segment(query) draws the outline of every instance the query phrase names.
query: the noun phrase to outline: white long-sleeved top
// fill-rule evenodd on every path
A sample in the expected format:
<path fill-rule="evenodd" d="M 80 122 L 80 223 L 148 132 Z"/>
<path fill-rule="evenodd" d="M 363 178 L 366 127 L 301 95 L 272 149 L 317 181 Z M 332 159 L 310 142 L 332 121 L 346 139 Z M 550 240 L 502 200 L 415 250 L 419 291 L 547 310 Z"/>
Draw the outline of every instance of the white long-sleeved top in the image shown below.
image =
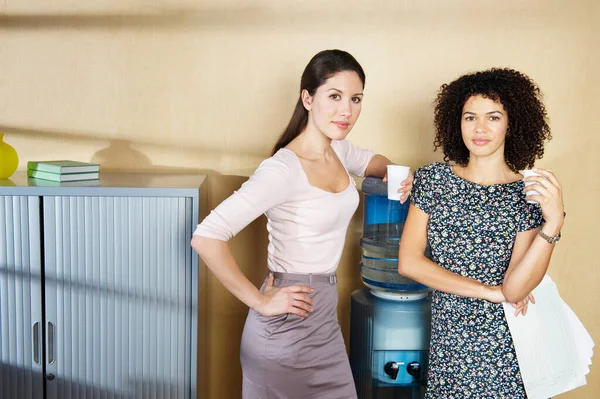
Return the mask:
<path fill-rule="evenodd" d="M 209 214 L 196 229 L 194 234 L 224 241 L 226 242 L 263 213 L 267 216 L 267 228 L 269 235 L 267 266 L 271 271 L 304 274 L 331 273 L 336 271 L 343 250 L 346 232 L 351 218 L 360 202 L 353 178 L 348 173 L 362 177 L 374 153 L 357 147 L 345 140 L 332 142 L 331 146 L 342 163 L 348 174 L 348 186 L 343 191 L 336 193 L 325 191 L 310 184 L 297 156 L 290 150 L 283 148 L 271 157 L 263 161 L 254 173 L 243 185 Z"/>

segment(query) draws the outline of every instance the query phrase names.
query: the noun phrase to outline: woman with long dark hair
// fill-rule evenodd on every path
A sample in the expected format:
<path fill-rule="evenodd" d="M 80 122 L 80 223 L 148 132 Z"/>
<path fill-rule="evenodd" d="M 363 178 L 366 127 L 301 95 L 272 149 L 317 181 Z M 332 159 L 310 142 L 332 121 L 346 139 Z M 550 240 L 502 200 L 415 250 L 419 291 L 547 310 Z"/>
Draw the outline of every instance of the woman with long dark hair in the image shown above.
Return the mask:
<path fill-rule="evenodd" d="M 355 146 L 345 140 L 360 114 L 365 80 L 363 69 L 349 53 L 338 50 L 327 50 L 314 55 L 302 74 L 299 99 L 287 127 L 274 147 L 272 156 L 264 161 L 242 187 L 217 207 L 198 227 L 191 244 L 220 282 L 234 295 L 250 308 L 242 336 L 241 357 L 243 376 L 243 398 L 356 398 L 356 392 L 337 316 L 336 270 L 342 253 L 347 227 L 359 203 L 359 197 L 351 174 L 385 177 L 387 165 L 393 163 L 386 158 Z M 269 236 L 267 264 L 270 272 L 260 291 L 242 274 L 228 247 L 227 241 L 263 213 L 267 215 Z M 400 190 L 404 203 L 412 186 L 412 175 Z"/>

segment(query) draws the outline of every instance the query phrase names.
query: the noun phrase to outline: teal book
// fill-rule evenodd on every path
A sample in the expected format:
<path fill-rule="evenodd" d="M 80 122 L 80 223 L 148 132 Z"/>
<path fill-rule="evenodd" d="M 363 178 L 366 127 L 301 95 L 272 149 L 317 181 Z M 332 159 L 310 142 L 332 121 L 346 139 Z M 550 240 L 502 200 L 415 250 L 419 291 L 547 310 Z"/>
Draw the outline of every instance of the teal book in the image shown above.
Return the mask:
<path fill-rule="evenodd" d="M 100 168 L 98 164 L 77 161 L 61 160 L 56 161 L 30 161 L 26 164 L 29 170 L 33 170 L 58 174 L 84 173 L 99 172 Z"/>
<path fill-rule="evenodd" d="M 29 169 L 27 172 L 28 177 L 38 179 L 48 180 L 58 182 L 80 181 L 87 180 L 99 180 L 99 173 L 77 173 L 61 174 Z"/>

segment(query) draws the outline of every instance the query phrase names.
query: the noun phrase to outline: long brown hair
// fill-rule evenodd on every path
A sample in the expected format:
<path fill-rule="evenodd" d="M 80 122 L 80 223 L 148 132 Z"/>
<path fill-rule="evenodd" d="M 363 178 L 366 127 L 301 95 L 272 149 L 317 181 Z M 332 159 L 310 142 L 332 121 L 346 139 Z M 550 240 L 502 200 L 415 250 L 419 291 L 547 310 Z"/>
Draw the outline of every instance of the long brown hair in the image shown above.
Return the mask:
<path fill-rule="evenodd" d="M 336 73 L 346 71 L 353 71 L 357 73 L 362 82 L 364 88 L 366 76 L 361 66 L 352 55 L 347 52 L 340 50 L 334 49 L 332 50 L 325 50 L 318 53 L 311 59 L 305 68 L 301 78 L 300 90 L 300 94 L 292 115 L 288 124 L 274 146 L 272 151 L 272 155 L 287 145 L 301 133 L 306 127 L 308 120 L 308 112 L 304 106 L 302 101 L 301 94 L 303 90 L 307 90 L 312 97 L 318 88 Z"/>

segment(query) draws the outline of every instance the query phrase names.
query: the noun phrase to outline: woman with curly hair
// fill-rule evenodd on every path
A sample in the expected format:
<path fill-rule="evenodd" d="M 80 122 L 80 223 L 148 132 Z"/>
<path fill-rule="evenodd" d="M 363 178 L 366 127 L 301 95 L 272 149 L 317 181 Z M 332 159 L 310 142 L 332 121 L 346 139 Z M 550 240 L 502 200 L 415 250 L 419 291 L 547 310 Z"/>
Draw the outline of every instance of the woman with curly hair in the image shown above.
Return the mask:
<path fill-rule="evenodd" d="M 528 76 L 510 69 L 493 69 L 463 76 L 441 87 L 435 103 L 435 149 L 442 147 L 446 163 L 433 163 L 417 170 L 411 196 L 411 205 L 403 233 L 399 253 L 398 273 L 432 287 L 432 321 L 427 398 L 526 398 L 516 354 L 501 302 L 512 302 L 516 313 L 526 313 L 531 291 L 539 284 L 546 272 L 554 246 L 559 239 L 564 220 L 562 189 L 557 177 L 548 170 L 534 169 L 540 176 L 523 178 L 519 170 L 533 167 L 535 159 L 542 157 L 545 141 L 551 137 L 540 89 Z M 427 242 L 431 245 L 431 260 L 423 255 Z M 525 188 L 524 182 L 535 182 Z"/>

